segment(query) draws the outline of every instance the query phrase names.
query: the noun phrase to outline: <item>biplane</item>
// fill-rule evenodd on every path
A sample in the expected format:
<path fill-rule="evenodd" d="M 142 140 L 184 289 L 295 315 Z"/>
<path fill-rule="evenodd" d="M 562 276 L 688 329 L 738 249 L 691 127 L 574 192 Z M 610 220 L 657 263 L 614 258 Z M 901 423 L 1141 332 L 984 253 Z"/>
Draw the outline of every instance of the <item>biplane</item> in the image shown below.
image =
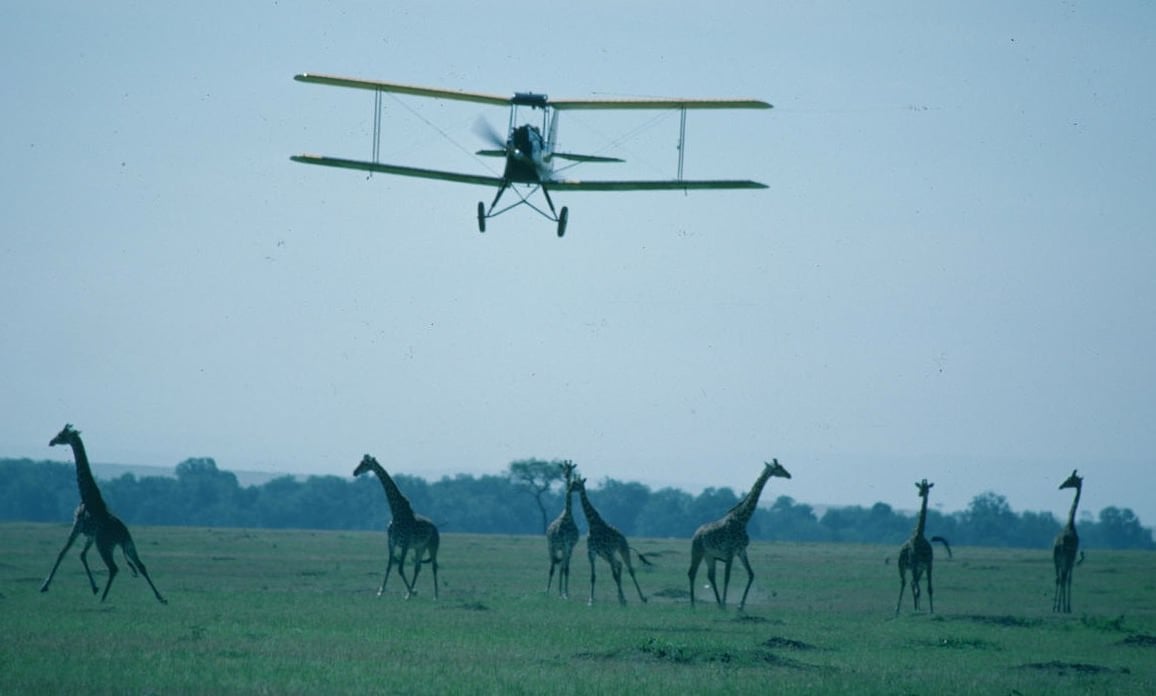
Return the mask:
<path fill-rule="evenodd" d="M 521 205 L 526 205 L 556 224 L 558 237 L 565 235 L 568 219 L 568 207 L 556 209 L 549 193 L 563 191 L 630 191 L 738 189 L 765 189 L 767 185 L 753 180 L 723 179 L 683 179 L 683 155 L 686 136 L 686 111 L 700 109 L 771 109 L 770 103 L 752 99 L 688 99 L 666 98 L 616 99 L 550 99 L 545 94 L 518 92 L 511 97 L 480 93 L 316 74 L 298 74 L 295 79 L 302 82 L 376 91 L 374 119 L 374 162 L 307 154 L 290 157 L 296 162 L 333 167 L 494 187 L 498 191 L 487 208 L 483 200 L 477 204 L 478 231 L 485 232 L 487 220 Z M 491 128 L 482 127 L 480 134 L 490 140 L 494 147 L 477 151 L 475 155 L 505 158 L 505 167 L 501 176 L 465 173 L 383 163 L 377 160 L 380 141 L 382 93 L 388 93 L 470 102 L 509 108 L 508 134 L 504 140 Z M 559 160 L 574 163 L 612 163 L 625 161 L 616 157 L 559 152 L 555 150 L 560 111 L 581 110 L 676 110 L 681 112 L 677 175 L 671 179 L 647 180 L 589 180 L 563 177 L 554 164 Z M 540 125 L 520 121 L 519 114 L 526 110 L 541 113 Z M 513 190 L 520 199 L 499 209 L 498 204 L 507 190 Z M 548 207 L 549 213 L 533 204 L 530 198 L 540 190 Z M 529 188 L 527 192 L 518 191 L 517 186 Z"/>

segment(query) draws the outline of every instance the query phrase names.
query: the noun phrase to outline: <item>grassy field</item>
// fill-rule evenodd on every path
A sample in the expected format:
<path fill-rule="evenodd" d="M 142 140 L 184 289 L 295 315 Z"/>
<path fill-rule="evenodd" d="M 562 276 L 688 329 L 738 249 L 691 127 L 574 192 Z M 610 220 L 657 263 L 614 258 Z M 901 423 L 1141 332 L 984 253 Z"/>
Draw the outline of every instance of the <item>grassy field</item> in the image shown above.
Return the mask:
<path fill-rule="evenodd" d="M 595 605 L 588 607 L 589 569 L 583 541 L 576 550 L 570 600 L 544 594 L 548 566 L 543 538 L 446 534 L 441 544 L 441 596 L 435 603 L 427 566 L 418 582 L 419 595 L 406 601 L 396 575 L 384 597 L 375 597 L 384 566 L 385 533 L 154 528 L 133 529 L 141 556 L 169 605 L 158 604 L 144 581 L 122 569 L 105 604 L 90 594 L 75 548 L 62 565 L 49 593 L 37 591 L 68 532 L 68 525 L 0 524 L 0 693 L 272 693 L 748 693 L 752 692 L 1016 694 L 1061 693 L 1156 693 L 1156 553 L 1092 551 L 1075 573 L 1072 615 L 1053 616 L 1051 551 L 958 548 L 952 561 L 936 549 L 936 613 L 913 612 L 908 596 L 899 617 L 893 615 L 899 585 L 891 547 L 754 543 L 750 555 L 757 577 L 744 613 L 703 603 L 692 611 L 687 600 L 688 540 L 631 540 L 656 563 L 637 574 L 650 603 L 643 605 L 627 586 L 628 607 L 618 606 L 608 567 L 599 565 Z M 730 597 L 736 603 L 747 576 L 736 566 Z M 105 579 L 96 551 L 90 555 L 100 585 Z M 711 596 L 700 570 L 698 598 Z"/>

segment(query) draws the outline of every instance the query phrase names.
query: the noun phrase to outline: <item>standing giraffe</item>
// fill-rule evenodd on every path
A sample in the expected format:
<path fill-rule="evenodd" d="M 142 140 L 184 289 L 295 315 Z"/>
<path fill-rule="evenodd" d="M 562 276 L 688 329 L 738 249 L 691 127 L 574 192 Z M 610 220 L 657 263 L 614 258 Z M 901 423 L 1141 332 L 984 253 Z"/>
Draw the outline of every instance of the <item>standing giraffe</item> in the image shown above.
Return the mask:
<path fill-rule="evenodd" d="M 548 526 L 546 534 L 550 559 L 550 568 L 546 592 L 549 593 L 556 567 L 559 567 L 559 593 L 562 598 L 568 598 L 568 591 L 571 557 L 580 535 L 572 514 L 571 500 L 573 489 L 573 474 L 575 467 L 571 461 L 561 463 L 565 482 L 565 493 L 564 508 L 557 518 Z"/>
<path fill-rule="evenodd" d="M 591 568 L 590 596 L 588 604 L 593 605 L 595 584 L 595 561 L 596 555 L 605 559 L 611 567 L 612 576 L 616 583 L 620 605 L 625 605 L 626 601 L 622 588 L 622 566 L 624 562 L 633 581 L 641 601 L 645 603 L 647 599 L 643 594 L 637 581 L 630 557 L 631 549 L 624 535 L 605 521 L 589 501 L 586 491 L 584 478 L 578 476 L 571 481 L 571 487 L 579 493 L 581 503 L 588 525 L 587 546 L 588 556 Z M 639 557 L 644 563 L 650 564 L 640 553 Z"/>
<path fill-rule="evenodd" d="M 415 592 L 416 581 L 423 563 L 430 563 L 433 576 L 434 590 L 434 599 L 438 599 L 438 573 L 437 554 L 440 540 L 438 530 L 431 520 L 421 515 L 415 514 L 409 501 L 400 491 L 390 476 L 372 456 L 367 453 L 353 473 L 355 477 L 372 470 L 382 483 L 393 518 L 387 528 L 388 563 L 382 583 L 377 595 L 381 596 L 385 591 L 390 571 L 396 559 L 399 574 L 406 588 L 406 600 Z M 404 568 L 406 556 L 412 549 L 414 568 L 412 581 L 406 579 Z"/>
<path fill-rule="evenodd" d="M 766 464 L 749 493 L 720 519 L 700 526 L 692 538 L 691 563 L 689 572 L 691 607 L 695 605 L 695 580 L 700 563 L 705 559 L 707 563 L 707 574 L 719 608 L 725 608 L 726 599 L 734 556 L 738 556 L 748 574 L 748 581 L 739 606 L 740 611 L 744 608 L 746 599 L 754 578 L 746 550 L 750 540 L 746 528 L 755 510 L 765 484 L 771 476 L 791 479 L 790 473 L 778 463 L 776 458 Z M 715 571 L 717 561 L 724 562 L 724 586 L 721 597 L 717 588 Z"/>
<path fill-rule="evenodd" d="M 1075 517 L 1082 490 L 1082 479 L 1074 469 L 1072 474 L 1060 485 L 1058 489 L 1075 488 L 1075 496 L 1070 509 L 1067 523 L 1055 540 L 1053 550 L 1056 578 L 1053 612 L 1071 613 L 1070 599 L 1073 567 L 1076 563 L 1079 541 L 1075 523 Z"/>
<path fill-rule="evenodd" d="M 925 570 L 927 578 L 927 589 L 930 613 L 934 613 L 932 578 L 933 550 L 931 545 L 924 535 L 929 492 L 934 484 L 925 479 L 915 484 L 922 501 L 916 526 L 911 537 L 901 548 L 898 559 L 898 567 L 901 584 L 895 615 L 899 614 L 908 568 L 910 568 L 912 577 L 911 588 L 915 610 L 918 610 L 921 593 L 919 582 Z M 943 543 L 950 553 L 950 548 L 942 537 L 933 537 L 932 539 Z"/>
<path fill-rule="evenodd" d="M 85 555 L 94 543 L 109 573 L 101 598 L 104 602 L 119 569 L 113 558 L 113 552 L 117 545 L 121 547 L 126 562 L 134 576 L 143 575 L 158 601 L 167 605 L 167 601 L 157 590 L 140 559 L 126 525 L 109 511 L 92 474 L 80 433 L 68 424 L 50 441 L 49 446 L 69 444 L 74 454 L 81 504 L 76 508 L 73 528 L 64 546 L 59 553 L 50 573 L 42 585 L 41 592 L 47 592 L 51 582 L 64 556 L 79 535 L 87 537 L 80 556 L 94 595 L 98 590 Z"/>

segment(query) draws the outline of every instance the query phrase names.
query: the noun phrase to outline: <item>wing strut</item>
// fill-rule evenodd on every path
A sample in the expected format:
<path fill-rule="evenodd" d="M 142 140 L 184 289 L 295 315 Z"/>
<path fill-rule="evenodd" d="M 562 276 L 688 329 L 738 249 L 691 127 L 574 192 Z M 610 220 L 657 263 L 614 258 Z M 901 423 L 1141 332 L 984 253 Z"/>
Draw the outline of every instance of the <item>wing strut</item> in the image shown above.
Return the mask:
<path fill-rule="evenodd" d="M 686 122 L 686 110 L 685 105 L 680 111 L 680 132 L 678 150 L 678 166 L 677 179 L 681 181 L 683 177 L 684 151 L 685 144 Z"/>
<path fill-rule="evenodd" d="M 374 117 L 372 155 L 372 162 L 377 165 L 380 161 L 381 127 L 382 121 L 382 90 L 378 89 L 375 92 Z M 367 178 L 372 178 L 373 173 L 371 170 Z"/>

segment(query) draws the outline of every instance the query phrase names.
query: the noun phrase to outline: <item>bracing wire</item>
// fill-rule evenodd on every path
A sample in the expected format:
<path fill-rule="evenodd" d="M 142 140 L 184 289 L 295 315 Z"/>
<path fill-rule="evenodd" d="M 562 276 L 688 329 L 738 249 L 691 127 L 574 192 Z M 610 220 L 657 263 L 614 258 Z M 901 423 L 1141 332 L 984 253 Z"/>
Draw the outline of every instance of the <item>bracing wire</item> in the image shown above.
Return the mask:
<path fill-rule="evenodd" d="M 375 90 L 375 97 L 372 155 L 372 162 L 378 163 L 380 159 L 381 127 L 382 117 L 382 90 Z M 371 170 L 367 178 L 372 178 L 373 173 Z"/>
<path fill-rule="evenodd" d="M 401 106 L 411 114 L 440 135 L 449 143 L 462 152 L 479 163 L 486 169 L 492 173 L 496 173 L 489 163 L 478 156 L 472 151 L 465 147 L 454 139 L 445 131 L 395 95 L 390 93 L 391 99 L 397 104 Z"/>

